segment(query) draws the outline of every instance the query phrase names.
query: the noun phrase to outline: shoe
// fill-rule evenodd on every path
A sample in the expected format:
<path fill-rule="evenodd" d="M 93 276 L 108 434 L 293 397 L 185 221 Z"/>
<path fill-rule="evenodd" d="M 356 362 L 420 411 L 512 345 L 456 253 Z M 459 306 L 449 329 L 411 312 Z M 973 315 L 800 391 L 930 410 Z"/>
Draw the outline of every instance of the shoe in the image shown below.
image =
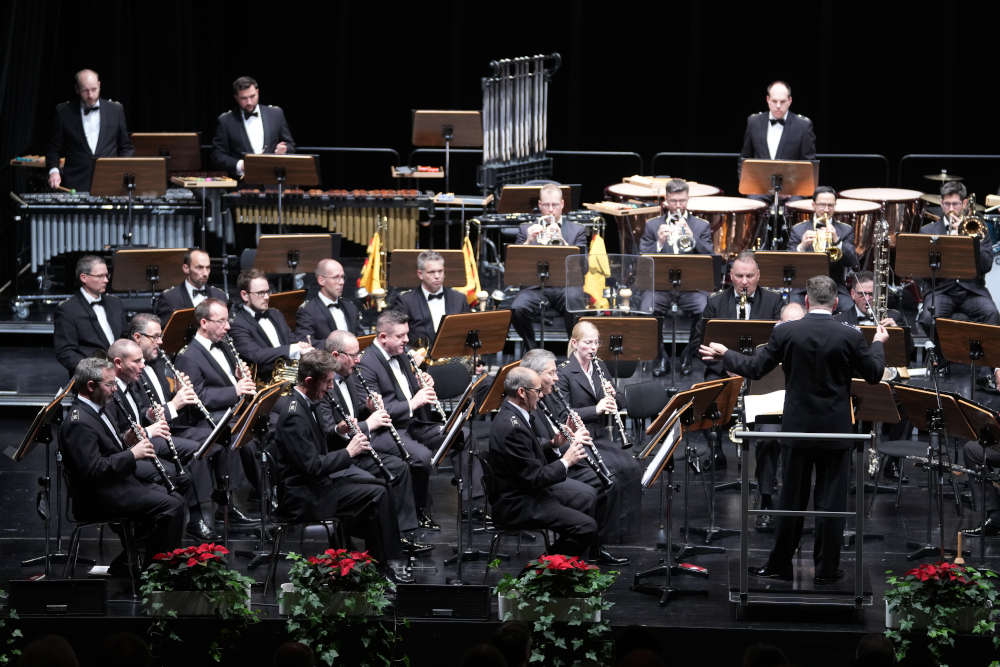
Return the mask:
<path fill-rule="evenodd" d="M 220 535 L 210 528 L 203 518 L 195 520 L 189 521 L 186 530 L 187 534 L 197 541 L 206 542 L 213 542 L 221 539 Z"/>
<path fill-rule="evenodd" d="M 690 358 L 685 357 L 682 361 L 681 366 L 681 373 L 683 376 L 687 376 L 691 374 L 692 370 L 692 366 Z"/>
<path fill-rule="evenodd" d="M 432 517 L 423 510 L 417 511 L 418 525 L 422 530 L 440 531 L 440 525 L 434 521 Z"/>
<path fill-rule="evenodd" d="M 245 514 L 237 505 L 234 504 L 229 506 L 229 520 L 230 526 L 256 526 L 260 523 L 259 519 L 255 519 Z M 215 513 L 215 522 L 218 524 L 223 524 L 225 520 L 225 512 L 223 508 L 218 508 Z"/>
<path fill-rule="evenodd" d="M 793 579 L 793 574 L 791 569 L 786 570 L 782 569 L 772 569 L 770 566 L 766 565 L 759 568 L 750 567 L 749 570 L 750 575 L 755 577 L 772 579 L 785 580 L 789 581 Z"/>
<path fill-rule="evenodd" d="M 420 543 L 416 542 L 409 538 L 402 537 L 400 540 L 400 547 L 403 552 L 414 555 L 431 552 L 434 548 L 434 545 Z"/>
<path fill-rule="evenodd" d="M 717 471 L 727 469 L 727 460 L 724 454 L 720 453 L 714 457 L 714 469 Z M 703 461 L 701 466 L 702 470 L 709 470 L 712 466 L 712 457 L 706 457 Z"/>
<path fill-rule="evenodd" d="M 905 474 L 902 474 L 898 461 L 889 461 L 883 471 L 883 477 L 888 480 L 895 481 L 901 481 L 901 483 L 908 483 L 909 479 Z"/>
<path fill-rule="evenodd" d="M 772 515 L 766 514 L 756 515 L 755 524 L 755 528 L 757 532 L 764 532 L 766 533 L 773 532 L 774 528 Z"/>
<path fill-rule="evenodd" d="M 838 569 L 833 573 L 829 575 L 818 575 L 814 576 L 814 583 L 817 585 L 826 585 L 835 583 L 839 581 L 843 578 L 845 573 L 842 569 Z"/>
<path fill-rule="evenodd" d="M 108 570 L 108 575 L 112 577 L 117 577 L 126 578 L 130 576 L 129 571 L 129 566 L 127 554 L 123 551 L 109 563 Z"/>
<path fill-rule="evenodd" d="M 631 560 L 627 557 L 617 557 L 603 548 L 599 548 L 593 561 L 600 565 L 615 565 L 619 566 L 628 565 Z"/>
<path fill-rule="evenodd" d="M 961 532 L 968 536 L 977 536 L 992 537 L 1000 535 L 1000 522 L 996 522 L 992 517 L 986 519 L 982 525 L 975 528 L 966 529 Z"/>
<path fill-rule="evenodd" d="M 652 373 L 653 377 L 662 377 L 670 372 L 670 361 L 664 356 L 660 356 L 657 360 Z"/>

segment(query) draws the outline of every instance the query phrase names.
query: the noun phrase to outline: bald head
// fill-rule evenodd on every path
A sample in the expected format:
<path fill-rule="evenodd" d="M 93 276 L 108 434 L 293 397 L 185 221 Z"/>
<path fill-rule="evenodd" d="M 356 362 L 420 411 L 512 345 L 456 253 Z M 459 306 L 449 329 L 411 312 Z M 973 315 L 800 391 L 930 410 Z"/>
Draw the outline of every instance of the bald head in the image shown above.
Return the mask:
<path fill-rule="evenodd" d="M 89 69 L 83 69 L 76 73 L 75 78 L 75 89 L 80 98 L 83 105 L 88 108 L 93 107 L 98 101 L 100 97 L 100 82 L 96 72 Z"/>
<path fill-rule="evenodd" d="M 343 266 L 337 261 L 331 258 L 327 258 L 319 261 L 316 268 L 315 275 L 322 294 L 329 299 L 336 301 L 342 296 L 345 283 L 345 276 Z"/>
<path fill-rule="evenodd" d="M 108 358 L 113 364 L 116 376 L 127 384 L 136 381 L 145 365 L 143 353 L 141 348 L 133 339 L 117 339 L 108 350 Z"/>

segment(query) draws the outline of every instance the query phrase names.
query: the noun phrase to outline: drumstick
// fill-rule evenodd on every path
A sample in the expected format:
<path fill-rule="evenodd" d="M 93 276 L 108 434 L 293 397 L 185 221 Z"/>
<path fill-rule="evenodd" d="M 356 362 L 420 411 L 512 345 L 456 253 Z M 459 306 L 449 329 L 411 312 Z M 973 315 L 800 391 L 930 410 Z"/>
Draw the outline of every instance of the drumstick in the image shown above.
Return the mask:
<path fill-rule="evenodd" d="M 76 194 L 76 190 L 74 189 L 64 187 L 60 185 L 61 186 L 56 186 L 55 189 L 61 191 L 66 192 L 72 194 Z"/>
<path fill-rule="evenodd" d="M 962 555 L 962 532 L 958 530 L 957 537 L 957 553 L 955 557 L 953 562 L 957 565 L 964 565 L 965 561 Z"/>

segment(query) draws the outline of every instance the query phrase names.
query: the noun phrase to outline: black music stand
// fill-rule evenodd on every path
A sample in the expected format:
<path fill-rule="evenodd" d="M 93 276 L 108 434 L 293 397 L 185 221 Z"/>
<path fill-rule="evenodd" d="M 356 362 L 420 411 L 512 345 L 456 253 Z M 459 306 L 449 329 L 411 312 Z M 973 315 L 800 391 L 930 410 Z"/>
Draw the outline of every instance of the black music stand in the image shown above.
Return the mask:
<path fill-rule="evenodd" d="M 978 361 L 985 367 L 1000 367 L 1000 326 L 940 318 L 935 321 L 942 354 L 945 360 L 962 363 L 967 359 L 970 365 L 970 377 L 969 398 L 975 401 L 976 367 Z"/>
<path fill-rule="evenodd" d="M 772 198 L 770 234 L 774 249 L 785 249 L 791 230 L 779 226 L 781 213 L 779 199 L 781 195 L 792 196 L 811 197 L 818 182 L 818 162 L 774 160 L 746 159 L 741 162 L 739 193 L 746 195 L 768 195 Z M 768 238 L 760 236 L 762 217 L 754 237 L 760 240 L 761 247 L 768 247 Z"/>
<path fill-rule="evenodd" d="M 200 139 L 200 132 L 133 132 L 131 137 L 135 150 L 135 157 L 161 157 L 167 159 L 167 168 L 168 172 L 190 171 L 195 172 L 202 170 Z"/>
<path fill-rule="evenodd" d="M 177 354 L 191 337 L 195 328 L 194 315 L 194 308 L 183 308 L 174 311 L 167 322 L 162 325 L 162 342 L 161 349 L 167 354 L 172 356 Z"/>
<path fill-rule="evenodd" d="M 63 418 L 62 401 L 73 388 L 72 378 L 65 388 L 59 390 L 53 400 L 45 406 L 37 413 L 20 445 L 10 456 L 14 462 L 21 463 L 34 448 L 35 443 L 42 443 L 45 447 L 45 473 L 37 480 L 39 488 L 36 498 L 36 511 L 43 520 L 44 534 L 44 555 L 23 560 L 21 566 L 32 566 L 40 562 L 44 564 L 44 575 L 49 575 L 52 562 L 65 563 L 68 556 L 62 549 L 62 456 L 57 443 L 55 452 L 56 466 L 56 494 L 55 501 L 56 515 L 56 553 L 50 552 L 50 526 L 52 505 L 50 501 L 51 475 L 51 467 L 50 446 L 55 438 L 56 431 Z"/>
<path fill-rule="evenodd" d="M 388 274 L 388 284 L 396 288 L 416 288 L 420 286 L 420 281 L 417 275 L 417 258 L 425 250 L 417 249 L 394 249 L 389 253 Z M 442 256 L 445 266 L 453 269 L 445 271 L 444 288 L 460 288 L 467 284 L 464 269 L 464 255 L 462 250 L 434 250 Z"/>
<path fill-rule="evenodd" d="M 874 473 L 871 498 L 866 511 L 866 516 L 871 517 L 875 496 L 883 489 L 878 485 L 879 474 L 882 468 L 882 464 L 877 464 L 872 472 L 870 461 L 878 461 L 878 442 L 883 424 L 898 424 L 901 419 L 890 385 L 885 381 L 873 385 L 855 377 L 852 381 L 851 392 L 854 423 L 861 433 L 863 421 L 870 423 L 872 436 L 870 449 L 862 449 L 855 465 L 863 466 L 868 465 L 870 477 Z M 845 547 L 850 545 L 849 540 L 856 537 L 856 530 L 846 529 L 844 533 Z M 863 491 L 855 489 L 856 502 L 864 502 Z M 884 535 L 864 534 L 864 538 L 873 537 L 884 538 Z"/>
<path fill-rule="evenodd" d="M 826 253 L 760 251 L 753 253 L 760 271 L 759 285 L 779 289 L 785 304 L 789 302 L 791 288 L 805 288 L 809 278 L 818 275 L 829 275 L 830 271 L 829 257 Z"/>
<path fill-rule="evenodd" d="M 926 540 L 922 543 L 912 542 L 908 544 L 916 549 L 906 557 L 911 561 L 937 552 L 943 561 L 945 557 L 943 508 L 944 504 L 945 441 L 949 435 L 964 440 L 974 440 L 979 437 L 967 420 L 954 395 L 934 390 L 929 390 L 903 385 L 895 385 L 895 392 L 904 412 L 918 429 L 929 431 L 930 439 L 928 450 L 928 502 Z M 939 543 L 935 546 L 932 542 L 932 517 L 934 513 L 935 497 L 937 501 Z M 951 478 L 957 505 L 960 509 L 960 497 Z M 935 468 L 937 473 L 936 485 L 934 476 Z"/>
<path fill-rule="evenodd" d="M 148 158 L 130 157 L 98 158 L 95 162 L 90 194 L 97 196 L 128 196 L 128 203 L 126 229 L 123 235 L 123 245 L 130 246 L 132 242 L 134 224 L 133 217 L 134 200 L 137 195 L 141 197 L 157 197 L 165 194 L 167 180 L 166 159 L 161 157 Z"/>
<path fill-rule="evenodd" d="M 457 499 L 457 542 L 455 556 L 445 561 L 446 566 L 454 561 L 457 565 L 456 577 L 446 580 L 449 585 L 464 585 L 462 578 L 462 565 L 467 556 L 463 544 L 463 535 L 462 518 L 465 514 L 463 501 L 464 491 L 464 480 L 460 470 L 461 465 L 456 465 L 453 483 L 456 487 Z M 436 466 L 446 457 L 453 446 L 460 448 L 462 429 L 475 410 L 474 404 L 468 403 L 464 410 L 454 410 L 452 417 L 449 421 L 444 440 L 432 457 L 431 464 Z M 470 545 L 472 537 L 471 524 L 472 518 L 471 513 L 468 518 L 470 526 Z M 470 458 L 469 470 L 471 474 L 472 467 Z"/>
<path fill-rule="evenodd" d="M 500 214 L 519 213 L 535 213 L 538 209 L 538 202 L 540 197 L 541 185 L 503 185 L 496 206 L 496 212 Z M 559 185 L 563 200 L 569 208 L 573 209 L 573 186 L 567 185 Z"/>
<path fill-rule="evenodd" d="M 300 289 L 271 294 L 269 298 L 269 308 L 275 308 L 281 312 L 290 330 L 294 331 L 296 324 L 296 314 L 298 309 L 305 299 L 306 290 Z M 315 347 L 322 347 L 323 341 L 320 341 Z"/>
<path fill-rule="evenodd" d="M 481 111 L 413 110 L 412 135 L 412 145 L 419 147 L 445 147 L 445 192 L 450 194 L 450 147 L 482 147 L 483 141 Z"/>
<path fill-rule="evenodd" d="M 670 313 L 671 319 L 671 357 L 677 360 L 677 320 L 679 315 L 678 300 L 680 291 L 714 291 L 716 286 L 715 259 L 710 255 L 684 254 L 643 254 L 654 261 L 654 283 L 652 287 L 655 291 L 671 291 L 674 297 Z M 671 363 L 671 381 L 667 393 L 671 394 L 677 392 L 676 363 Z M 638 285 L 638 289 L 644 289 L 643 285 Z M 657 341 L 658 345 L 663 341 Z"/>
<path fill-rule="evenodd" d="M 565 266 L 567 257 L 580 254 L 580 249 L 576 246 L 508 245 L 507 249 L 504 281 L 506 286 L 539 286 L 541 290 L 539 308 L 540 316 L 539 320 L 540 328 L 539 346 L 544 348 L 545 336 L 544 312 L 548 302 L 544 292 L 546 287 L 564 288 L 566 284 Z"/>
<path fill-rule="evenodd" d="M 112 289 L 117 292 L 139 292 L 146 288 L 153 293 L 150 306 L 155 309 L 160 284 L 177 284 L 184 280 L 182 265 L 187 249 L 115 249 L 112 261 L 113 270 Z"/>
<path fill-rule="evenodd" d="M 284 155 L 247 153 L 244 157 L 244 184 L 277 185 L 278 190 L 278 233 L 283 235 L 283 200 L 285 185 L 304 186 L 316 186 L 320 184 L 318 155 Z"/>
<path fill-rule="evenodd" d="M 991 472 L 986 452 L 991 449 L 995 450 L 1000 441 L 1000 421 L 996 412 L 967 399 L 959 398 L 958 403 L 969 424 L 977 434 L 979 443 L 982 447 L 984 452 L 983 462 L 980 469 L 973 472 L 981 486 L 983 499 L 985 499 L 987 483 L 998 483 L 997 472 Z M 980 561 L 985 563 L 985 536 L 980 536 Z M 981 513 L 980 526 L 984 525 L 987 518 L 985 500 L 980 509 Z"/>
<path fill-rule="evenodd" d="M 897 276 L 912 277 L 926 277 L 929 273 L 931 280 L 931 299 L 928 307 L 931 317 L 931 329 L 928 333 L 928 338 L 936 346 L 931 349 L 927 360 L 928 368 L 934 369 L 937 365 L 936 310 L 936 290 L 938 278 L 975 280 L 977 276 L 978 241 L 969 236 L 943 236 L 927 234 L 897 234 L 894 270 Z"/>

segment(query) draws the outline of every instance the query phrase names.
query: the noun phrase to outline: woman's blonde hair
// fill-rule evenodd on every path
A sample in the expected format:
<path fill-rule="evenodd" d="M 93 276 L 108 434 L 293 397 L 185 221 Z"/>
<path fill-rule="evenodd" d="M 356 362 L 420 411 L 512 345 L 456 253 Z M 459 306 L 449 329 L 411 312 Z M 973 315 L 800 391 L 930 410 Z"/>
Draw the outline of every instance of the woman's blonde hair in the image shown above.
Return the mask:
<path fill-rule="evenodd" d="M 571 357 L 576 352 L 576 346 L 574 341 L 583 337 L 589 329 L 590 330 L 599 335 L 599 329 L 592 322 L 586 321 L 578 321 L 572 330 L 568 344 L 567 351 L 567 358 Z"/>

